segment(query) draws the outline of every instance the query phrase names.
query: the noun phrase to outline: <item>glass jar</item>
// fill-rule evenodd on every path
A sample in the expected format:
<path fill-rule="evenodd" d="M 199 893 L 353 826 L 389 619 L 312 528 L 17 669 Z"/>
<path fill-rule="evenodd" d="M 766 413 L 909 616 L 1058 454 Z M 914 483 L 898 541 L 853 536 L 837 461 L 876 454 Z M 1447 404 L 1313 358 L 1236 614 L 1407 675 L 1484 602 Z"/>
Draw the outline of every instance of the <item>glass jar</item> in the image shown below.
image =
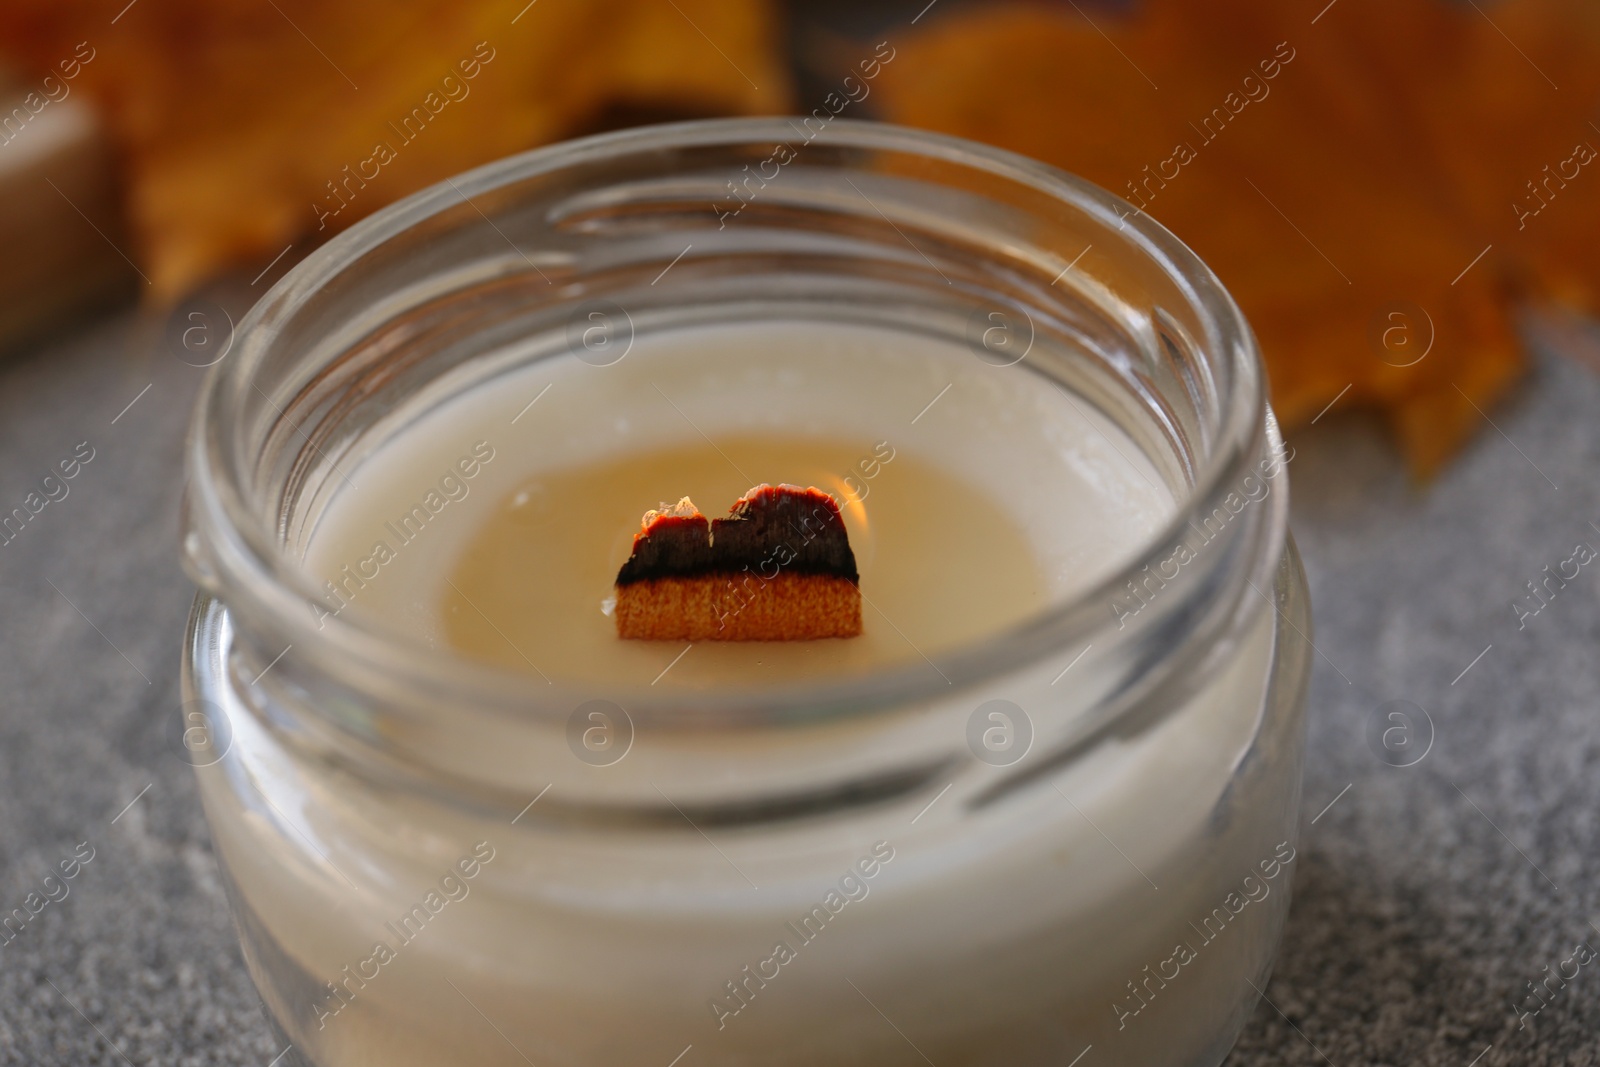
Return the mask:
<path fill-rule="evenodd" d="M 780 1065 L 1133 1065 L 1210 1067 L 1223 1059 L 1266 983 L 1288 907 L 1300 795 L 1309 617 L 1302 576 L 1286 528 L 1286 462 L 1253 336 L 1218 280 L 1174 237 L 1106 192 L 1028 159 L 963 141 L 868 123 L 739 119 L 650 127 L 558 145 L 481 168 L 387 208 L 311 254 L 254 307 L 200 399 L 189 446 L 185 563 L 200 588 L 185 647 L 186 736 L 249 967 L 274 1023 L 301 1064 Z M 595 358 L 586 330 L 600 323 L 599 350 L 674 322 L 760 321 L 778 311 L 959 341 L 994 368 L 1093 409 L 1127 435 L 1174 501 L 1171 521 L 1110 577 L 1016 627 L 912 665 L 782 687 L 588 692 L 460 659 L 348 613 L 333 615 L 301 562 L 327 504 L 371 453 L 426 410 L 534 359 Z"/>

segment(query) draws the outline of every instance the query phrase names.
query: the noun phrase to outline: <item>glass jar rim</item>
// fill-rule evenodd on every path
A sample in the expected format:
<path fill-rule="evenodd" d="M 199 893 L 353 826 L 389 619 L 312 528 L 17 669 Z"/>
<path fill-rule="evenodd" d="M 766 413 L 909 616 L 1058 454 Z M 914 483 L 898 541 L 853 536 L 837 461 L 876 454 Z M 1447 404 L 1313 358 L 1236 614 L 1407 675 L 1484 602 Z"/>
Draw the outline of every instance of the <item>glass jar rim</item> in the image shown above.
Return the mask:
<path fill-rule="evenodd" d="M 417 192 L 372 214 L 312 252 L 273 286 L 240 322 L 235 356 L 213 367 L 197 403 L 187 447 L 189 480 L 186 561 L 202 587 L 283 640 L 331 663 L 356 664 L 431 694 L 444 694 L 517 717 L 544 706 L 567 708 L 584 696 L 507 669 L 481 664 L 345 616 L 317 619 L 318 591 L 243 495 L 249 459 L 224 430 L 238 420 L 238 403 L 274 339 L 320 289 L 381 244 L 443 212 L 506 185 L 582 164 L 664 149 L 771 144 L 795 133 L 787 118 L 702 120 L 633 128 L 550 145 L 490 163 Z M 1175 283 L 1208 333 L 1200 347 L 1229 363 L 1231 388 L 1221 398 L 1214 443 L 1193 472 L 1170 520 L 1127 563 L 1091 587 L 1015 626 L 936 655 L 934 678 L 920 661 L 894 665 L 840 680 L 662 693 L 641 690 L 625 696 L 630 715 L 665 718 L 692 702 L 699 720 L 769 721 L 859 712 L 962 689 L 1078 646 L 1109 625 L 1105 604 L 1155 563 L 1209 505 L 1249 473 L 1276 429 L 1267 408 L 1265 375 L 1254 336 L 1235 302 L 1209 268 L 1173 234 L 1123 199 L 1074 175 L 1022 155 L 951 136 L 868 121 L 834 119 L 816 140 L 832 148 L 898 153 L 985 173 L 1044 195 L 1116 230 Z M 1282 501 L 1272 511 L 1266 540 L 1282 540 L 1286 522 Z"/>

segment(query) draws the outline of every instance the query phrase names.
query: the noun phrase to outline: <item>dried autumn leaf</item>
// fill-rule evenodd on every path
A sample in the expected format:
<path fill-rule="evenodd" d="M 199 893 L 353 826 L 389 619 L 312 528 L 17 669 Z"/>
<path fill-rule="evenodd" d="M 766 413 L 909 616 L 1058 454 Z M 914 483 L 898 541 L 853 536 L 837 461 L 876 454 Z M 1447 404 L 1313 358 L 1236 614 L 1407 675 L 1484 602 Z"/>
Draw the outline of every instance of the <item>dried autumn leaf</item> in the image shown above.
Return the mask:
<path fill-rule="evenodd" d="M 1600 90 L 1600 13 L 1580 0 L 1514 0 L 1486 7 L 1435 0 L 1217 0 L 1208 4 L 1148 0 L 1124 18 L 1037 5 L 970 8 L 934 22 L 905 44 L 880 85 L 889 119 L 1001 144 L 1079 173 L 1135 202 L 1191 245 L 1232 290 L 1261 339 L 1280 415 L 1290 424 L 1306 422 L 1340 396 L 1384 410 L 1416 473 L 1431 473 L 1485 420 L 1482 411 L 1514 381 L 1523 361 L 1509 320 L 1512 299 L 1533 294 L 1593 308 L 1600 293 L 1600 173 L 1571 175 L 1575 145 L 1600 138 L 1586 118 Z M 1512 207 L 1546 163 L 1563 169 L 1538 205 L 1566 218 L 1538 229 Z"/>
<path fill-rule="evenodd" d="M 8 0 L 0 9 L 0 51 L 59 79 L 77 51 L 77 73 L 66 89 L 90 94 L 106 113 L 130 171 L 129 210 L 145 270 L 159 295 L 172 296 L 224 264 L 269 257 L 303 234 L 326 235 L 398 197 L 476 164 L 573 134 L 618 107 L 691 114 L 781 112 L 790 100 L 787 73 L 776 48 L 776 21 L 765 0 L 585 0 L 580 4 L 514 0 L 431 0 L 378 7 L 359 0 L 265 0 L 247 5 L 178 0 L 123 6 L 127 0 L 97 2 L 92 19 L 81 6 L 46 0 Z"/>

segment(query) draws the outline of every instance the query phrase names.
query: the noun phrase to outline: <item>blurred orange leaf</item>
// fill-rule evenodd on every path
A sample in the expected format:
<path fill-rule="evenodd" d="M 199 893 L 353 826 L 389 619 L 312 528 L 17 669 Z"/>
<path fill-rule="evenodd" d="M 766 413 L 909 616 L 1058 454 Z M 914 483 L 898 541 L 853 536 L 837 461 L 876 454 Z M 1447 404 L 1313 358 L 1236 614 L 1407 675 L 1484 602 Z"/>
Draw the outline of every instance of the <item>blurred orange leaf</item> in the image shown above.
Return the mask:
<path fill-rule="evenodd" d="M 225 264 L 269 258 L 304 234 L 324 235 L 409 192 L 464 169 L 604 122 L 607 111 L 682 114 L 779 112 L 789 105 L 788 73 L 777 49 L 775 17 L 764 0 L 432 0 L 378 6 L 359 0 L 155 0 L 68 5 L 52 0 L 7 0 L 0 8 L 0 52 L 51 76 L 57 92 L 83 91 L 101 105 L 129 169 L 129 209 L 141 260 L 159 295 L 172 296 Z"/>
<path fill-rule="evenodd" d="M 1173 230 L 1213 268 L 1238 299 L 1263 344 L 1279 414 L 1290 425 L 1315 419 L 1334 399 L 1382 409 L 1418 475 L 1430 473 L 1485 421 L 1483 412 L 1515 379 L 1523 362 L 1510 320 L 1513 300 L 1533 296 L 1593 311 L 1600 292 L 1600 166 L 1589 166 L 1600 132 L 1589 120 L 1600 93 L 1600 7 L 1587 0 L 1333 0 L 1147 0 L 1123 16 L 1075 4 L 972 6 L 933 22 L 905 43 L 881 85 L 889 119 L 999 144 L 1077 172 L 1123 196 Z"/>

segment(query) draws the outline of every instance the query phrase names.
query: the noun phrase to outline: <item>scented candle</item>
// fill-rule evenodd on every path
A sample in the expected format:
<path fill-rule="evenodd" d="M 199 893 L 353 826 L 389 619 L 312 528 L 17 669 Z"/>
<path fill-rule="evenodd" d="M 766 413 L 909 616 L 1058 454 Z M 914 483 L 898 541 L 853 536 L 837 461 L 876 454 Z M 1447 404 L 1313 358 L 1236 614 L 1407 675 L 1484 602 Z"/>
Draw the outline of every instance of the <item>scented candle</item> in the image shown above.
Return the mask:
<path fill-rule="evenodd" d="M 808 142 L 727 221 L 729 178 L 795 136 L 782 122 L 712 122 L 634 131 L 536 152 L 471 174 L 380 213 L 298 266 L 242 324 L 237 356 L 217 370 L 196 419 L 186 559 L 201 587 L 185 659 L 191 710 L 209 729 L 191 753 L 253 976 L 294 1057 L 322 1067 L 361 1063 L 1060 1064 L 1215 1065 L 1225 1055 L 1270 969 L 1295 861 L 1307 607 L 1285 531 L 1285 463 L 1250 334 L 1215 279 L 1172 237 L 1098 190 L 1015 156 L 909 131 L 839 122 Z M 618 638 L 613 585 L 644 512 L 689 496 L 713 515 L 760 483 L 814 486 L 837 502 L 860 575 L 861 635 L 808 641 L 645 641 Z"/>

